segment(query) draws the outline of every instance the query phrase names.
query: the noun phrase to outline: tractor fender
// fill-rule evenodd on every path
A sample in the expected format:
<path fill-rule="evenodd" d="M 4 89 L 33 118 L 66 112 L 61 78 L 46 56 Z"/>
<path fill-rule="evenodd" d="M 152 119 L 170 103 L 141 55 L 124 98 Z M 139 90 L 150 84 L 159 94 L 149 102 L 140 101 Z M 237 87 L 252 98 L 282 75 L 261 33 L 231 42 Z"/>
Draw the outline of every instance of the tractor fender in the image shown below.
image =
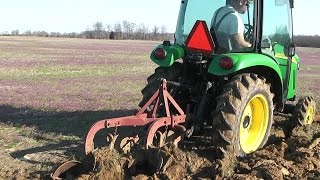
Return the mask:
<path fill-rule="evenodd" d="M 214 57 L 210 64 L 208 69 L 208 73 L 218 76 L 225 76 L 233 74 L 238 74 L 239 72 L 244 73 L 255 73 L 261 75 L 268 75 L 269 79 L 271 77 L 274 84 L 271 85 L 274 86 L 275 90 L 276 100 L 278 97 L 280 102 L 281 101 L 283 86 L 283 78 L 280 68 L 280 66 L 276 60 L 271 57 L 262 54 L 248 53 L 231 53 L 219 55 Z M 220 66 L 219 62 L 222 57 L 228 57 L 232 59 L 233 63 L 233 67 L 230 69 L 224 69 Z"/>
<path fill-rule="evenodd" d="M 268 67 L 275 71 L 279 78 L 282 85 L 282 74 L 279 65 L 276 60 L 266 55 L 261 54 L 249 53 L 231 53 L 227 54 L 224 54 L 216 56 L 215 56 L 210 64 L 208 69 L 208 73 L 218 76 L 223 76 L 231 74 L 236 73 L 241 70 L 254 67 L 260 66 Z M 219 64 L 220 59 L 224 57 L 228 57 L 232 59 L 233 63 L 233 67 L 230 69 L 226 69 L 222 68 Z"/>

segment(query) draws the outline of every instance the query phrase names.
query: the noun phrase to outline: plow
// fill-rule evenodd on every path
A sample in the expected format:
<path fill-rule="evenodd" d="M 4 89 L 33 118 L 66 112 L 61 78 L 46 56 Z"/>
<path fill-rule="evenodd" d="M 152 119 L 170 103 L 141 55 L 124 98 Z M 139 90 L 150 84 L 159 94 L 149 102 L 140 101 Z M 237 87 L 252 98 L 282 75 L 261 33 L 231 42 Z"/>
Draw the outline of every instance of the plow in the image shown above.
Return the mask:
<path fill-rule="evenodd" d="M 150 59 L 158 66 L 153 74 L 147 78 L 147 84 L 141 91 L 143 98 L 139 104 L 141 108 L 135 115 L 110 119 L 100 120 L 91 126 L 85 140 L 85 153 L 87 157 L 91 157 L 93 152 L 99 148 L 95 140 L 98 133 L 107 131 L 105 143 L 107 148 L 124 154 L 137 151 L 142 152 L 133 164 L 153 159 L 150 149 L 157 149 L 167 146 L 177 147 L 183 139 L 191 137 L 194 131 L 202 132 L 204 128 L 209 129 L 213 140 L 212 144 L 224 155 L 230 155 L 234 157 L 242 157 L 252 153 L 264 147 L 268 140 L 272 126 L 274 114 L 291 118 L 293 124 L 299 126 L 311 126 L 316 113 L 316 103 L 311 96 L 296 98 L 296 84 L 298 72 L 300 65 L 300 59 L 295 52 L 292 31 L 292 10 L 294 6 L 293 0 L 221 0 L 217 1 L 203 0 L 201 4 L 211 8 L 204 10 L 197 0 L 185 0 L 181 2 L 174 42 L 166 41 L 159 45 L 151 52 Z M 74 160 L 63 163 L 52 174 L 52 179 L 63 179 L 70 174 L 74 177 L 78 176 L 83 166 L 83 162 Z M 245 32 L 229 33 L 220 28 L 232 25 L 226 20 L 228 16 L 242 18 Z M 271 11 L 276 11 L 283 17 L 274 22 L 271 15 L 265 14 Z M 149 162 L 154 167 L 155 172 L 162 168 L 163 162 L 161 158 L 155 163 Z M 222 15 L 218 15 L 224 8 L 233 10 Z M 280 28 L 276 25 L 280 25 L 287 28 Z M 262 21 L 262 17 L 268 19 Z M 91 165 L 91 172 L 94 165 Z"/>
<path fill-rule="evenodd" d="M 174 131 L 182 133 L 183 135 L 186 130 L 185 126 L 181 125 L 186 122 L 186 115 L 168 92 L 167 89 L 167 83 L 165 79 L 164 79 L 159 89 L 141 109 L 136 115 L 118 118 L 103 120 L 99 121 L 92 126 L 86 138 L 85 149 L 86 154 L 90 153 L 94 148 L 94 144 L 93 140 L 96 133 L 100 130 L 106 128 L 115 128 L 115 134 L 108 134 L 108 138 L 110 142 L 110 147 L 112 150 L 119 135 L 120 134 L 116 134 L 117 127 L 126 126 L 133 127 L 148 126 L 145 137 L 142 137 L 137 134 L 133 134 L 121 140 L 120 145 L 121 150 L 125 152 L 129 151 L 131 146 L 138 143 L 142 143 L 142 147 L 146 149 L 152 146 L 156 146 L 161 147 L 165 145 L 165 135 L 158 130 L 162 127 L 170 128 L 171 131 Z M 158 105 L 161 98 L 165 105 L 166 117 L 157 117 Z M 179 114 L 171 115 L 169 108 L 169 103 L 175 107 Z M 144 113 L 147 109 L 155 100 L 155 106 L 153 106 L 152 113 Z M 181 140 L 182 136 L 179 136 L 174 140 L 175 144 Z M 154 144 L 154 138 L 157 133 L 159 141 Z"/>
<path fill-rule="evenodd" d="M 181 108 L 169 93 L 167 90 L 167 84 L 171 82 L 168 82 L 164 79 L 163 79 L 160 87 L 142 108 L 133 116 L 129 116 L 117 118 L 101 120 L 95 123 L 90 129 L 86 137 L 85 146 L 85 154 L 90 155 L 95 148 L 94 145 L 94 139 L 97 132 L 103 129 L 113 129 L 114 133 L 108 133 L 107 138 L 108 148 L 111 150 L 115 149 L 122 153 L 128 153 L 134 146 L 138 146 L 140 149 L 159 148 L 171 143 L 177 148 L 179 142 L 183 139 L 186 133 L 186 123 L 187 115 Z M 72 160 L 65 163 L 58 167 L 52 175 L 52 179 L 59 179 L 66 176 L 66 173 L 74 173 L 73 176 L 78 175 L 72 171 L 69 172 L 72 168 L 77 167 L 77 168 L 81 167 L 81 161 Z M 131 134 L 120 139 L 117 130 L 120 127 L 130 127 Z M 159 117 L 157 116 L 159 104 L 160 102 L 164 103 L 164 108 L 166 115 L 165 117 Z M 140 134 L 135 132 L 134 128 L 138 128 L 141 127 L 148 127 L 148 129 Z M 172 114 L 169 106 L 173 106 L 178 114 Z M 154 103 L 154 105 L 151 111 L 147 112 L 147 108 Z M 141 159 L 136 161 L 142 161 Z M 157 167 L 158 170 L 161 167 Z"/>

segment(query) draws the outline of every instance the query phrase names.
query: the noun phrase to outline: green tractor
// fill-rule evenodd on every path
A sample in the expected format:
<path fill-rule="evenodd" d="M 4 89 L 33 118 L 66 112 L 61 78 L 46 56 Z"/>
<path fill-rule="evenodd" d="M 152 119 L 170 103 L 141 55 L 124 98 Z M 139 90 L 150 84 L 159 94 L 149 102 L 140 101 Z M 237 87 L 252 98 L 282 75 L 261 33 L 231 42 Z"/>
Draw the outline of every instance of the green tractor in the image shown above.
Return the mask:
<path fill-rule="evenodd" d="M 243 33 L 244 39 L 252 45 L 248 47 L 237 47 L 230 45 L 226 48 L 221 48 L 217 44 L 226 44 L 219 39 L 220 33 L 213 27 L 214 15 L 220 8 L 234 1 L 216 0 L 182 0 L 173 44 L 167 41 L 155 48 L 151 55 L 151 60 L 159 66 L 149 78 L 147 86 L 142 90 L 143 98 L 140 104 L 141 108 L 157 89 L 161 78 L 174 82 L 168 88 L 177 102 L 183 109 L 189 106 L 193 119 L 187 128 L 187 134 L 204 126 L 212 126 L 212 132 L 217 144 L 225 151 L 240 156 L 251 153 L 264 146 L 268 139 L 273 121 L 273 114 L 287 116 L 289 113 L 295 117 L 296 121 L 302 125 L 312 124 L 315 114 L 315 103 L 312 97 L 301 98 L 296 104 L 296 84 L 300 61 L 299 57 L 295 53 L 295 47 L 293 42 L 292 23 L 292 16 L 293 0 L 267 0 L 243 1 L 246 5 L 246 11 L 240 15 L 243 21 L 245 29 Z"/>
<path fill-rule="evenodd" d="M 252 153 L 265 145 L 268 139 L 273 122 L 273 114 L 293 117 L 294 123 L 302 125 L 310 125 L 314 118 L 316 110 L 315 101 L 309 96 L 296 100 L 296 83 L 300 60 L 295 52 L 292 29 L 292 16 L 293 0 L 186 0 L 182 0 L 175 35 L 174 43 L 167 41 L 156 47 L 151 54 L 151 60 L 159 66 L 152 75 L 147 78 L 148 84 L 142 90 L 143 97 L 139 105 L 141 109 L 135 115 L 102 120 L 98 121 L 90 128 L 85 141 L 85 153 L 89 156 L 95 149 L 94 136 L 101 130 L 109 130 L 108 137 L 108 147 L 124 153 L 129 153 L 133 150 L 146 150 L 142 153 L 147 156 L 153 156 L 148 150 L 152 148 L 159 148 L 169 144 L 177 145 L 183 138 L 190 137 L 194 131 L 201 131 L 205 128 L 210 129 L 213 139 L 212 143 L 225 154 L 233 156 L 242 156 Z M 83 163 L 73 160 L 65 163 L 58 167 L 52 176 L 55 180 L 63 177 L 76 167 L 81 167 Z M 232 16 L 243 19 L 242 29 L 238 28 L 237 35 L 229 36 L 218 28 L 232 23 Z M 227 11 L 223 13 L 222 7 L 230 8 L 230 4 L 237 2 L 241 10 L 237 16 Z M 149 159 L 142 156 L 142 160 Z M 222 15 L 218 15 L 220 10 Z M 226 22 L 222 22 L 225 17 Z"/>

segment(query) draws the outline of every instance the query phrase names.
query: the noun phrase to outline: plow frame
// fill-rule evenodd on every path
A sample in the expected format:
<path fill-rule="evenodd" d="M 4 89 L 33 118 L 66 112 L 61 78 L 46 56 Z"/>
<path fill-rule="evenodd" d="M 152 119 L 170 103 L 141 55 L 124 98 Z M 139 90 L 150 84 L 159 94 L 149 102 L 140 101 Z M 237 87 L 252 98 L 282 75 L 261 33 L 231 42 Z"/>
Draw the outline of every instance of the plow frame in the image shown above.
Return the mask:
<path fill-rule="evenodd" d="M 144 142 L 146 150 L 152 144 L 152 140 L 156 132 L 160 127 L 169 126 L 174 129 L 178 129 L 182 131 L 186 131 L 185 127 L 179 124 L 186 123 L 186 115 L 184 112 L 167 90 L 167 82 L 164 78 L 159 88 L 141 109 L 133 116 L 128 116 L 116 118 L 108 119 L 101 120 L 95 123 L 90 129 L 87 135 L 85 143 L 85 153 L 88 154 L 94 150 L 94 145 L 93 141 L 96 133 L 101 130 L 107 128 L 115 128 L 123 126 L 131 126 L 135 127 L 140 126 L 144 126 L 148 124 L 151 124 L 148 129 L 146 134 L 147 134 L 146 138 Z M 163 98 L 166 113 L 166 117 L 157 117 L 156 113 L 159 106 L 160 98 Z M 169 101 L 175 108 L 179 114 L 173 116 L 170 112 L 169 105 Z M 155 103 L 152 112 L 151 117 L 148 117 L 148 113 L 146 113 L 147 107 L 149 107 L 154 101 Z"/>

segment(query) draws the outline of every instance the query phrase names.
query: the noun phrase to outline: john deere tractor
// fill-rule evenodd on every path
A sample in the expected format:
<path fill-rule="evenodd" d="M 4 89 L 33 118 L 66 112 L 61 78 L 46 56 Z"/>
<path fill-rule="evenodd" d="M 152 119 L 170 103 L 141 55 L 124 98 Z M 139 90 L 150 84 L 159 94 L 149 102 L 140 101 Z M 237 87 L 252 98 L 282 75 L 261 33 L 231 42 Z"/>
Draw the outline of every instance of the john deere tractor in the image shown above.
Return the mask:
<path fill-rule="evenodd" d="M 213 142 L 219 144 L 224 151 L 240 156 L 251 153 L 264 146 L 268 139 L 273 121 L 273 114 L 285 115 L 289 113 L 295 117 L 297 123 L 303 125 L 312 124 L 316 109 L 313 97 L 304 97 L 296 102 L 296 88 L 297 74 L 301 60 L 295 53 L 295 47 L 293 42 L 292 23 L 292 9 L 294 5 L 293 0 L 256 0 L 247 5 L 247 12 L 241 15 L 245 25 L 245 30 L 244 34 L 246 41 L 251 42 L 252 46 L 248 48 L 229 49 L 221 51 L 218 46 L 219 42 L 215 36 L 220 36 L 211 26 L 213 19 L 213 13 L 228 3 L 224 0 L 182 0 L 175 35 L 174 44 L 166 41 L 154 49 L 151 55 L 151 60 L 159 66 L 149 78 L 147 86 L 142 90 L 143 98 L 140 104 L 141 108 L 157 89 L 162 78 L 171 81 L 169 89 L 177 102 L 184 110 L 188 106 L 193 119 L 187 126 L 187 133 L 207 125 L 212 126 L 212 134 L 217 141 Z"/>
<path fill-rule="evenodd" d="M 194 131 L 201 131 L 205 128 L 210 129 L 213 139 L 212 143 L 224 152 L 236 156 L 243 156 L 253 152 L 264 146 L 268 139 L 273 122 L 273 114 L 293 117 L 293 124 L 310 125 L 315 117 L 316 105 L 312 97 L 296 98 L 296 83 L 300 60 L 295 51 L 292 29 L 292 16 L 293 0 L 255 0 L 248 4 L 246 13 L 241 14 L 245 29 L 244 36 L 251 46 L 244 48 L 221 48 L 221 44 L 226 44 L 230 43 L 228 39 L 222 42 L 218 40 L 221 36 L 215 28 L 211 27 L 214 13 L 221 7 L 225 6 L 231 0 L 182 0 L 176 29 L 174 42 L 165 41 L 153 50 L 150 57 L 152 61 L 160 66 L 147 79 L 147 85 L 142 90 L 143 97 L 140 103 L 141 110 L 136 115 L 97 121 L 90 129 L 87 135 L 85 143 L 85 153 L 90 154 L 95 150 L 94 140 L 96 133 L 103 129 L 110 130 L 108 136 L 108 145 L 110 149 L 115 149 L 126 154 L 132 150 L 143 149 L 148 156 L 148 149 L 162 147 L 170 143 L 177 146 L 179 141 L 191 136 Z M 70 161 L 61 165 L 54 173 L 52 178 L 58 178 L 74 166 L 80 166 L 81 162 L 77 161 Z M 126 126 L 123 133 L 120 129 Z"/>

